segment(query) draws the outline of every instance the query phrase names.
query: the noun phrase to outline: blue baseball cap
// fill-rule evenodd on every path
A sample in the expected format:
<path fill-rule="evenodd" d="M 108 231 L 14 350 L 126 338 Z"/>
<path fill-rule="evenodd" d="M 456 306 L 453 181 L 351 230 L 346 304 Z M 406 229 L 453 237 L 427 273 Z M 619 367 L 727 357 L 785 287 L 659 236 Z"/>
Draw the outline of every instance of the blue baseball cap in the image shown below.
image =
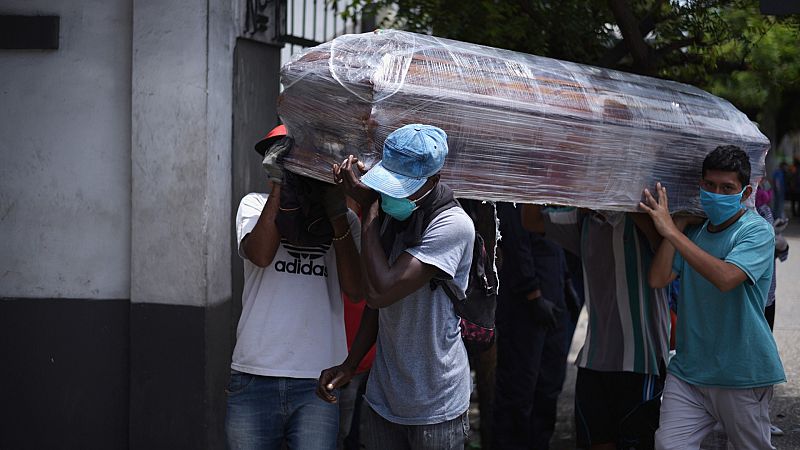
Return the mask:
<path fill-rule="evenodd" d="M 422 187 L 429 177 L 439 172 L 443 166 L 448 151 L 447 134 L 441 129 L 435 126 L 418 124 L 410 124 L 397 129 L 388 136 L 384 143 L 382 160 L 375 165 L 361 178 L 361 182 L 376 191 L 397 198 L 404 198 L 411 195 Z"/>

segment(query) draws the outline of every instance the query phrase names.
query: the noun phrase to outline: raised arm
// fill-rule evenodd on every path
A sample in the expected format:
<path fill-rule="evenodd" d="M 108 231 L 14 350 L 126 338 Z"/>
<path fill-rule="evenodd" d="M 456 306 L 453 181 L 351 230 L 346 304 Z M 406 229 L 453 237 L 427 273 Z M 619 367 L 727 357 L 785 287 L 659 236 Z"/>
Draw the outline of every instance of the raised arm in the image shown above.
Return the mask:
<path fill-rule="evenodd" d="M 361 267 L 359 263 L 359 254 L 355 244 L 354 238 L 347 215 L 342 215 L 331 220 L 334 231 L 333 245 L 335 249 L 337 269 L 340 285 L 343 292 L 353 299 L 359 299 L 363 296 L 362 283 L 362 274 Z"/>
<path fill-rule="evenodd" d="M 650 215 L 656 228 L 665 241 L 662 246 L 668 242 L 675 249 L 663 248 L 659 248 L 656 259 L 660 256 L 665 261 L 654 261 L 649 278 L 652 287 L 664 287 L 674 278 L 671 273 L 665 277 L 665 271 L 671 271 L 672 259 L 675 251 L 679 252 L 686 262 L 696 271 L 721 291 L 726 292 L 743 283 L 747 278 L 746 273 L 735 265 L 722 260 L 706 252 L 691 241 L 676 225 L 669 213 L 666 189 L 659 183 L 656 184 L 657 201 L 648 190 L 644 189 L 646 203 L 640 203 L 640 208 Z M 669 260 L 668 267 L 666 261 Z M 659 266 L 655 268 L 657 262 Z"/>
<path fill-rule="evenodd" d="M 351 226 L 350 219 L 344 195 L 342 190 L 338 185 L 326 188 L 324 202 L 326 213 L 332 225 L 334 234 L 332 242 L 335 250 L 338 277 L 341 289 L 349 297 L 354 300 L 359 299 L 363 296 L 362 283 L 362 271 L 359 262 L 359 255 L 355 241 L 354 229 L 357 225 Z"/>
<path fill-rule="evenodd" d="M 656 229 L 652 219 L 645 213 L 628 213 L 636 226 L 646 237 L 652 251 L 656 251 L 659 247 L 663 239 Z"/>
<path fill-rule="evenodd" d="M 366 301 L 372 308 L 382 308 L 390 305 L 414 292 L 428 283 L 433 277 L 439 273 L 439 269 L 432 265 L 426 264 L 406 252 L 402 253 L 391 266 L 388 262 L 388 258 L 383 249 L 379 238 L 378 203 L 376 199 L 368 206 L 363 209 L 362 226 L 362 248 L 361 255 L 362 267 L 367 279 Z"/>
<path fill-rule="evenodd" d="M 661 288 L 665 287 L 677 277 L 677 274 L 672 271 L 672 266 L 675 253 L 675 247 L 671 244 L 669 240 L 663 239 L 656 251 L 650 267 L 648 275 L 648 282 L 651 288 Z"/>
<path fill-rule="evenodd" d="M 424 263 L 405 252 L 390 266 L 387 257 L 383 249 L 379 237 L 378 204 L 378 195 L 359 180 L 354 171 L 360 168 L 358 160 L 351 155 L 341 165 L 334 164 L 333 169 L 334 183 L 342 185 L 347 194 L 360 204 L 362 213 L 361 252 L 359 260 L 361 264 L 363 293 L 368 305 L 374 308 L 386 307 L 414 292 L 432 279 L 440 271 L 436 267 Z"/>
<path fill-rule="evenodd" d="M 275 219 L 279 210 L 280 198 L 280 184 L 273 182 L 273 187 L 266 203 L 253 230 L 242 239 L 241 246 L 244 256 L 254 264 L 262 268 L 269 266 L 272 262 L 279 246 L 280 242 L 280 234 L 275 223 Z"/>

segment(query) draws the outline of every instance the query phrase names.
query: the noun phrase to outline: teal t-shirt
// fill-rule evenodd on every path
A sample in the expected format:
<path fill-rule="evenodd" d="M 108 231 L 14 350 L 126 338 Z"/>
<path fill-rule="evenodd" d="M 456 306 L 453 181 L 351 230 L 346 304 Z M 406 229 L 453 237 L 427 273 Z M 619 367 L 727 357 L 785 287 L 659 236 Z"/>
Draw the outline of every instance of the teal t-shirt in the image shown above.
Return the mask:
<path fill-rule="evenodd" d="M 774 231 L 766 221 L 752 210 L 748 210 L 739 220 L 723 231 L 714 233 L 707 231 L 708 221 L 700 227 L 689 229 L 686 234 L 697 245 L 708 253 L 740 268 L 747 274 L 747 280 L 728 292 L 722 292 L 696 271 L 677 253 L 673 262 L 673 271 L 679 275 L 681 284 L 676 331 L 676 354 L 671 360 L 668 371 L 679 378 L 694 385 L 730 388 L 748 388 L 768 386 L 786 381 L 785 376 L 775 341 L 764 316 L 764 310 L 773 273 Z"/>

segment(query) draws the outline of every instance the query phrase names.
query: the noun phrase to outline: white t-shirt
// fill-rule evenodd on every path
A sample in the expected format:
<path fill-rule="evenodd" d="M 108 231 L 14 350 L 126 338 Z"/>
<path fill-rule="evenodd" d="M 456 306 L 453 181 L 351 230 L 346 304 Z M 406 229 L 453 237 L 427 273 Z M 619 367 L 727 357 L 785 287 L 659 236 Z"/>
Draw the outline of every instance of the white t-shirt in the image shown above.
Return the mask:
<path fill-rule="evenodd" d="M 242 239 L 253 230 L 267 201 L 268 194 L 250 193 L 243 198 L 237 211 L 236 226 L 239 254 L 244 258 L 244 287 L 242 299 L 242 312 L 237 329 L 237 339 L 231 366 L 235 370 L 258 375 L 297 378 L 317 378 L 322 370 L 341 363 L 347 355 L 342 299 L 336 266 L 335 252 L 332 245 L 297 246 L 282 240 L 270 266 L 262 269 L 245 258 L 241 246 Z M 348 210 L 348 219 L 355 243 L 360 241 L 360 227 L 356 215 Z"/>

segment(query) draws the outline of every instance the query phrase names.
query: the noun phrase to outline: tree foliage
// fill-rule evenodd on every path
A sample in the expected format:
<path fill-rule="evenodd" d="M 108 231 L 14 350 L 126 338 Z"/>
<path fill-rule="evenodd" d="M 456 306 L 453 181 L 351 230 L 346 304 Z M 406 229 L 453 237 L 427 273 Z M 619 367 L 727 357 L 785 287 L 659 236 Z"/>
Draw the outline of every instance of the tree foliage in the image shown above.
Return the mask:
<path fill-rule="evenodd" d="M 757 0 L 427 0 L 352 0 L 344 15 L 364 10 L 391 12 L 380 25 L 384 27 L 393 27 L 491 46 L 681 81 L 696 85 L 728 99 L 755 119 L 771 99 L 780 99 L 783 94 L 800 95 L 800 19 L 796 16 L 780 18 L 760 15 Z"/>
<path fill-rule="evenodd" d="M 762 16 L 755 11 L 746 9 L 726 10 L 722 16 L 728 28 L 727 37 L 712 46 L 692 48 L 692 54 L 696 60 L 693 64 L 682 66 L 677 65 L 664 68 L 664 76 L 688 82 L 698 81 L 701 86 L 731 101 L 742 109 L 753 114 L 761 110 L 771 98 L 779 97 L 785 94 L 800 93 L 800 23 L 796 20 L 783 20 Z"/>

